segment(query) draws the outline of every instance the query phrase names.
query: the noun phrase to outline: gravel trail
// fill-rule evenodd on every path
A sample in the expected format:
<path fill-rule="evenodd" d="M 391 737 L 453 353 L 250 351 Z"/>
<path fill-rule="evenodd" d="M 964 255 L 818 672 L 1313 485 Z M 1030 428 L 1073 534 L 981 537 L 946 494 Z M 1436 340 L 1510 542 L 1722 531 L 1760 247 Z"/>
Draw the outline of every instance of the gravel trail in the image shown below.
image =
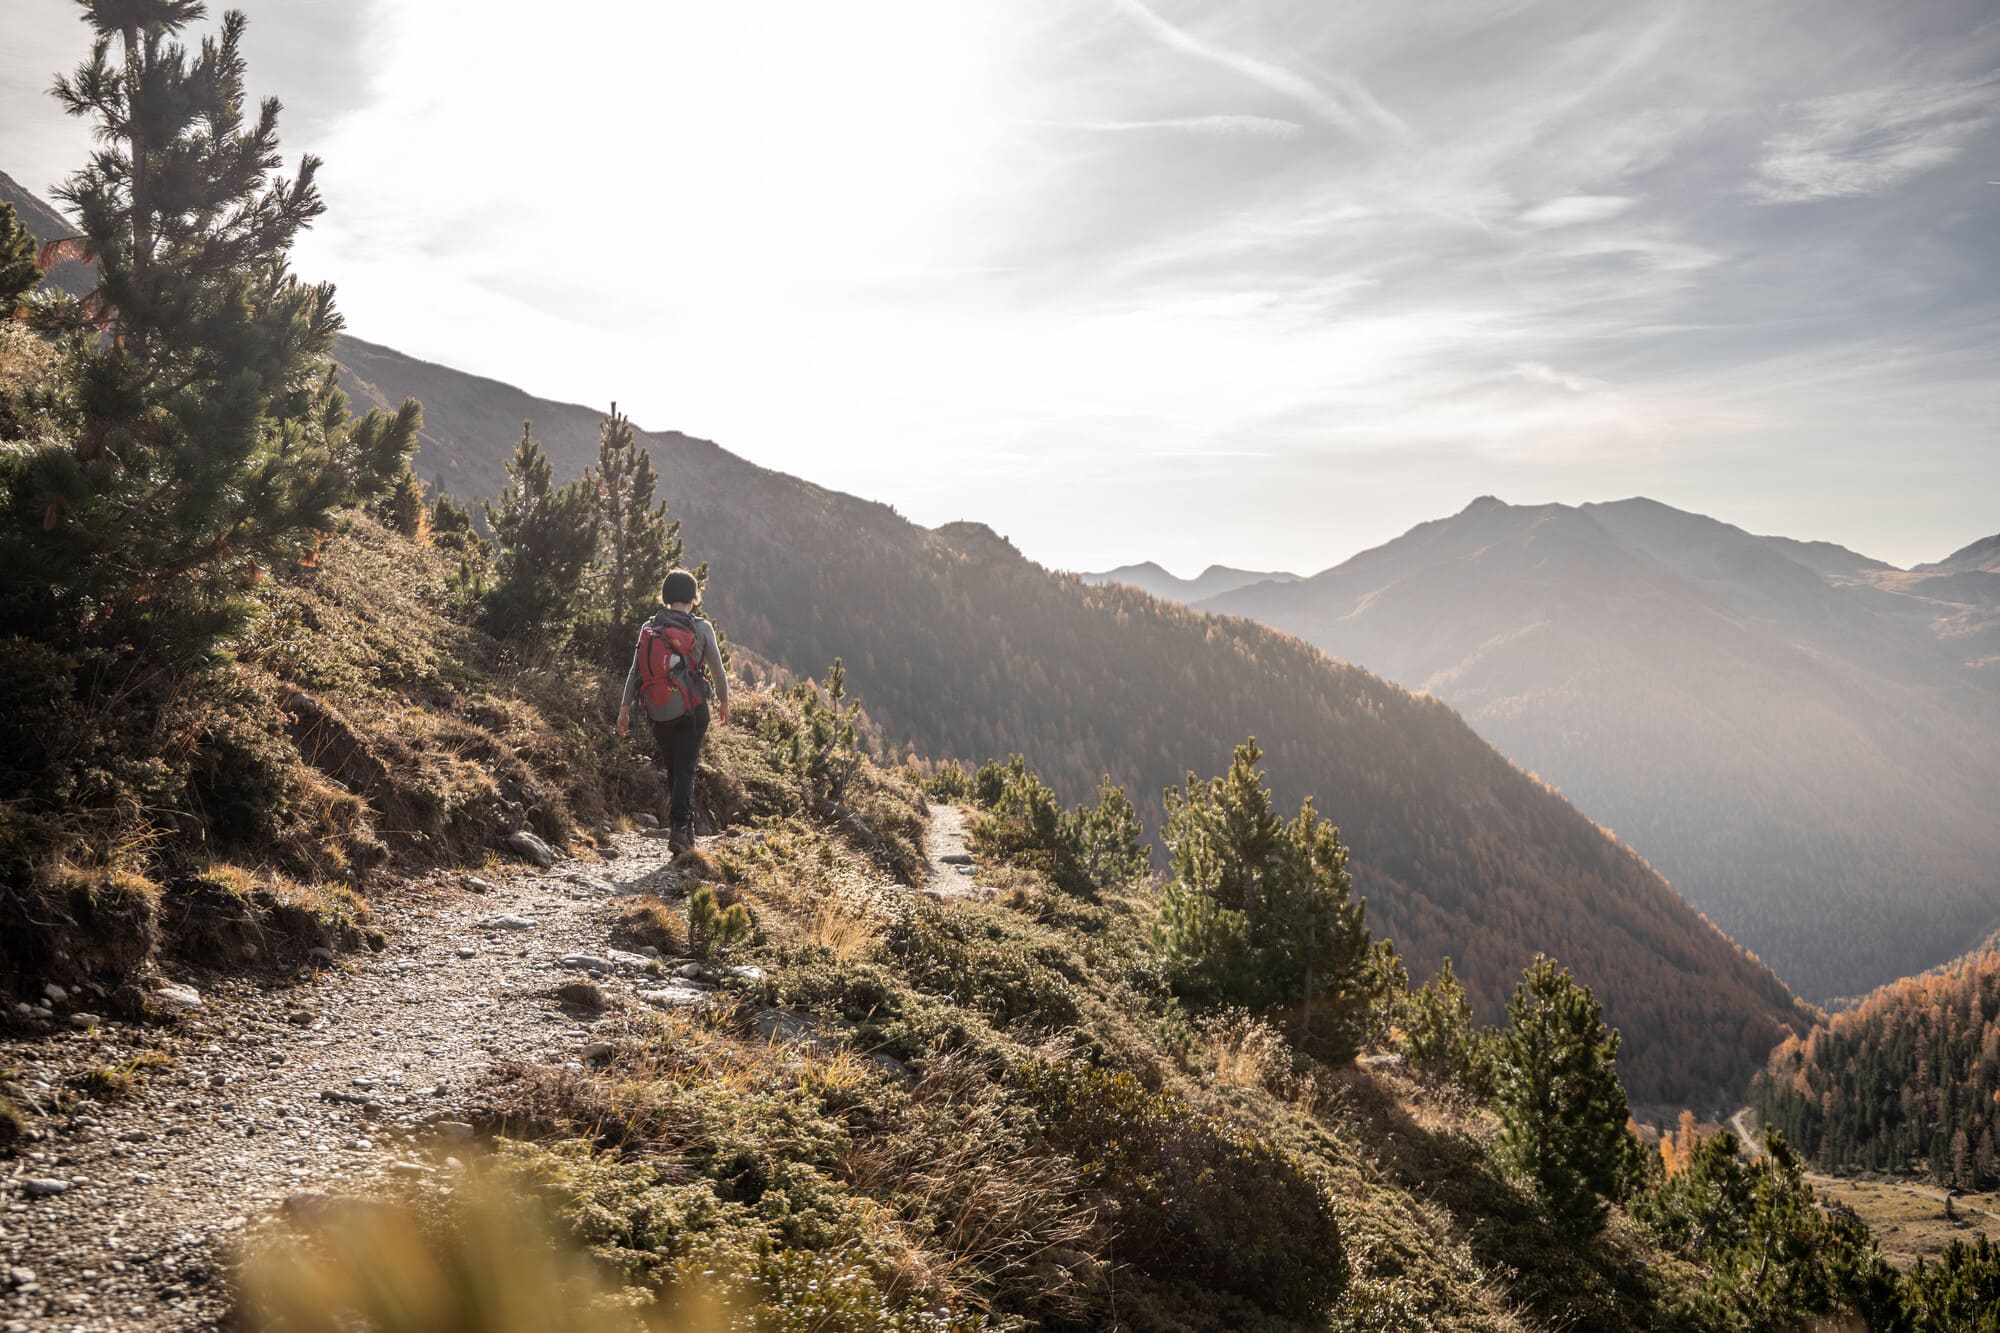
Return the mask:
<path fill-rule="evenodd" d="M 635 834 L 615 838 L 616 858 L 496 876 L 483 893 L 458 874 L 400 885 L 374 904 L 390 943 L 380 954 L 349 956 L 311 980 L 274 989 L 253 981 L 218 979 L 202 990 L 200 1006 L 169 1027 L 108 1022 L 89 1030 L 73 1029 L 61 1004 L 46 1034 L 0 1039 L 0 1078 L 38 1136 L 0 1168 L 0 1331 L 218 1328 L 228 1301 L 222 1265 L 230 1236 L 274 1208 L 303 1208 L 327 1190 L 350 1191 L 389 1174 L 425 1172 L 424 1150 L 466 1136 L 481 1117 L 487 1072 L 500 1062 L 579 1063 L 599 1016 L 564 1006 L 551 994 L 565 979 L 589 971 L 609 995 L 635 1008 L 642 988 L 657 1002 L 698 1001 L 706 993 L 698 983 L 663 977 L 658 963 L 610 947 L 610 913 L 623 896 L 645 889 L 665 894 L 677 888 L 664 840 Z M 91 1070 L 118 1066 L 147 1048 L 167 1056 L 127 1098 L 62 1105 Z"/>
<path fill-rule="evenodd" d="M 962 897 L 974 892 L 973 875 L 975 868 L 969 849 L 969 834 L 965 811 L 959 806 L 933 803 L 929 808 L 929 824 L 926 840 L 928 872 L 924 890 L 930 896 L 943 898 Z"/>

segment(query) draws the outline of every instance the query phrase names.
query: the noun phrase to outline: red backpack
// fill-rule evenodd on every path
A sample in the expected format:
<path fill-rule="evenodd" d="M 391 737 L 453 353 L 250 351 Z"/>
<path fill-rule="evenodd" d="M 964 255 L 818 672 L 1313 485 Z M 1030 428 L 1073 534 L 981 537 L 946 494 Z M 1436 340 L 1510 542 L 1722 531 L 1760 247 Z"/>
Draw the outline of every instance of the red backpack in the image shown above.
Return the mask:
<path fill-rule="evenodd" d="M 640 631 L 637 649 L 640 675 L 640 696 L 650 709 L 666 708 L 677 695 L 683 702 L 682 716 L 692 714 L 704 701 L 699 637 L 693 616 L 676 611 L 665 611 L 655 616 Z"/>

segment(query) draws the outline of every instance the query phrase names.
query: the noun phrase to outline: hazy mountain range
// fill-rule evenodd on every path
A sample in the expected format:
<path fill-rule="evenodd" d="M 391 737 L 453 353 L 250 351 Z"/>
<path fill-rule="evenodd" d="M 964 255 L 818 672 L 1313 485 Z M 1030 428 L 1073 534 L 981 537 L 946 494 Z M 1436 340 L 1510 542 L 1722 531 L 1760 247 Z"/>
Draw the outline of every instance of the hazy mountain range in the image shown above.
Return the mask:
<path fill-rule="evenodd" d="M 1125 785 L 1155 819 L 1161 790 L 1188 772 L 1221 772 L 1234 744 L 1253 733 L 1264 742 L 1269 780 L 1287 808 L 1309 795 L 1344 829 L 1374 931 L 1394 937 L 1419 979 L 1451 953 L 1486 1019 L 1494 1019 L 1521 968 L 1536 951 L 1554 954 L 1595 987 L 1627 1039 L 1619 1063 L 1636 1099 L 1652 1102 L 1709 1098 L 1758 1067 L 1773 1044 L 1808 1018 L 1775 976 L 1702 919 L 1639 858 L 1478 738 L 1452 710 L 1249 621 L 1215 619 L 1118 585 L 1099 587 L 1041 568 L 977 522 L 923 530 L 889 508 L 753 465 L 706 440 L 642 433 L 692 558 L 710 563 L 709 608 L 733 639 L 792 671 L 816 672 L 838 655 L 879 727 L 914 756 L 978 760 L 1020 751 L 1072 801 L 1089 795 L 1102 774 Z M 336 351 L 357 407 L 419 398 L 427 419 L 417 468 L 465 498 L 496 494 L 523 419 L 531 419 L 560 476 L 577 476 L 595 461 L 600 409 L 537 400 L 518 389 L 349 338 Z"/>
<path fill-rule="evenodd" d="M 1811 999 L 1850 995 L 1958 955 L 2000 919 L 2000 537 L 1907 572 L 1832 544 L 1763 536 L 1645 499 L 1576 506 L 1515 506 L 1489 497 L 1303 581 L 1252 585 L 1197 601 L 1200 610 L 1250 617 L 1451 704 L 1506 755 L 1546 779 L 1658 866 L 1684 895 Z"/>
<path fill-rule="evenodd" d="M 1148 561 L 1098 573 L 1086 573 L 1080 576 L 1088 584 L 1118 583 L 1137 588 L 1158 597 L 1190 605 L 1267 581 L 1285 583 L 1296 581 L 1300 576 L 1291 573 L 1248 571 L 1212 564 L 1194 579 L 1180 579 L 1156 563 Z"/>

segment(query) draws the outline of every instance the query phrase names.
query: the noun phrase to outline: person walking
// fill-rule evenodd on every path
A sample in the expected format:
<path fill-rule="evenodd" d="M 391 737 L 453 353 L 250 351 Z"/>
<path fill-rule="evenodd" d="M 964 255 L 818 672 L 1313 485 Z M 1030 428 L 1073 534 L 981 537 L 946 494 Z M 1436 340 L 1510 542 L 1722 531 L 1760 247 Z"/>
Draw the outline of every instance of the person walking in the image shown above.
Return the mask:
<path fill-rule="evenodd" d="M 628 733 L 634 700 L 644 704 L 654 737 L 657 768 L 669 785 L 669 850 L 676 855 L 694 847 L 694 789 L 700 748 L 710 721 L 710 697 L 713 692 L 716 723 L 726 726 L 729 720 L 728 683 L 715 631 L 710 621 L 692 614 L 700 590 L 692 573 L 677 568 L 666 576 L 661 589 L 662 609 L 641 628 L 623 693 L 615 731 L 622 738 Z"/>

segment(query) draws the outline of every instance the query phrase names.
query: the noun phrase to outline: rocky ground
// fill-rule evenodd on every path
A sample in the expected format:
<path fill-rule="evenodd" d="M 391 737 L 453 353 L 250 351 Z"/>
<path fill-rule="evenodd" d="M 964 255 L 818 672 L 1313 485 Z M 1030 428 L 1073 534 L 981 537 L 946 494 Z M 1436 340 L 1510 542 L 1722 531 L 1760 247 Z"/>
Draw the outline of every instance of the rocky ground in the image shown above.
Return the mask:
<path fill-rule="evenodd" d="M 612 839 L 608 861 L 568 862 L 485 880 L 457 874 L 405 885 L 375 906 L 390 941 L 383 953 L 347 958 L 294 985 L 223 979 L 161 992 L 186 1008 L 168 1026 L 90 1020 L 67 995 L 12 1018 L 17 1034 L 0 1042 L 0 1080 L 28 1116 L 32 1138 L 0 1170 L 0 1331 L 175 1329 L 216 1327 L 227 1313 L 226 1261 L 230 1238 L 273 1210 L 305 1211 L 330 1191 L 351 1192 L 395 1174 L 419 1174 L 490 1118 L 484 1092 L 494 1067 L 510 1062 L 581 1063 L 590 1058 L 599 1012 L 557 998 L 562 983 L 588 975 L 623 1009 L 700 1002 L 731 978 L 698 965 L 613 948 L 611 918 L 619 900 L 645 890 L 677 898 L 681 889 L 664 840 L 640 832 Z M 970 883 L 962 814 L 944 806 L 934 816 L 929 889 L 957 893 Z"/>

